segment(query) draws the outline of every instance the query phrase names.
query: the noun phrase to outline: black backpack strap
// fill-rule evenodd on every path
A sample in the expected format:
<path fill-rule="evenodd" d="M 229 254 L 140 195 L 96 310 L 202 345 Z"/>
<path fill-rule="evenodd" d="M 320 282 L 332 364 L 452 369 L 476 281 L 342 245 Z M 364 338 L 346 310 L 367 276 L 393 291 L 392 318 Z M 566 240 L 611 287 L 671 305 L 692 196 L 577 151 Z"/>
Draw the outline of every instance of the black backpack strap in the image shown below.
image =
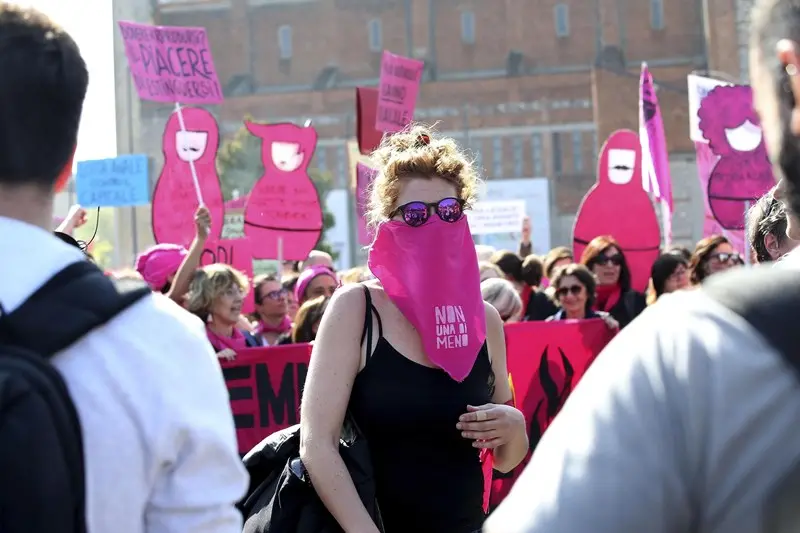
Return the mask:
<path fill-rule="evenodd" d="M 800 328 L 797 324 L 797 319 L 800 314 L 800 271 L 780 266 L 761 265 L 748 268 L 739 268 L 712 276 L 703 283 L 702 290 L 712 298 L 744 318 L 800 373 Z"/>
<path fill-rule="evenodd" d="M 92 330 L 105 324 L 135 303 L 152 293 L 143 281 L 129 280 L 113 281 L 91 262 L 81 261 L 70 265 L 59 272 L 42 286 L 17 309 L 0 318 L 0 343 L 18 347 L 43 356 L 49 357 L 72 345 Z"/>

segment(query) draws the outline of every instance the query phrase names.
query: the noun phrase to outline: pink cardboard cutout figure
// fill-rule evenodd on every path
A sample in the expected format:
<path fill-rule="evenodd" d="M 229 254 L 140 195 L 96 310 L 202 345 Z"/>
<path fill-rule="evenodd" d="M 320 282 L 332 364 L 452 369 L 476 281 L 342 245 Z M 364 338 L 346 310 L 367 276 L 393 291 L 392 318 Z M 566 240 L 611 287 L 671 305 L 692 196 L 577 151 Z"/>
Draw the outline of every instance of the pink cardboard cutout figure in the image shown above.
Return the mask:
<path fill-rule="evenodd" d="M 772 169 L 768 159 L 758 116 L 753 106 L 751 86 L 735 85 L 715 87 L 702 101 L 698 112 L 700 129 L 712 152 L 719 157 L 709 177 L 707 193 L 710 209 L 715 219 L 727 230 L 744 230 L 745 212 L 749 203 L 755 202 L 775 184 Z"/>
<path fill-rule="evenodd" d="M 199 205 L 189 162 L 193 160 L 204 203 L 210 211 L 212 224 L 209 237 L 216 240 L 221 236 L 224 214 L 222 190 L 216 168 L 216 157 L 219 144 L 219 132 L 217 122 L 211 113 L 201 108 L 185 107 L 181 109 L 186 131 L 182 131 L 176 111 L 171 114 L 165 126 L 162 143 L 164 166 L 155 187 L 152 203 L 152 225 L 156 242 L 182 245 L 188 247 L 195 236 L 194 214 Z"/>
<path fill-rule="evenodd" d="M 602 148 L 599 159 L 597 181 L 584 197 L 578 211 L 573 232 L 574 255 L 577 262 L 590 241 L 598 236 L 610 235 L 618 241 L 626 258 L 631 275 L 632 288 L 641 292 L 647 288 L 652 264 L 658 256 L 661 242 L 659 223 L 652 203 L 642 186 L 642 154 L 639 136 L 631 130 L 618 130 L 609 137 Z"/>
<path fill-rule="evenodd" d="M 319 196 L 307 170 L 316 146 L 317 133 L 311 125 L 303 127 L 288 123 L 274 124 L 259 124 L 245 121 L 246 127 L 251 134 L 262 139 L 262 159 L 266 172 L 254 186 L 248 198 L 244 218 L 244 232 L 251 242 L 254 259 L 278 259 L 279 252 L 278 239 L 282 239 L 282 260 L 304 260 L 319 240 L 324 226 Z"/>

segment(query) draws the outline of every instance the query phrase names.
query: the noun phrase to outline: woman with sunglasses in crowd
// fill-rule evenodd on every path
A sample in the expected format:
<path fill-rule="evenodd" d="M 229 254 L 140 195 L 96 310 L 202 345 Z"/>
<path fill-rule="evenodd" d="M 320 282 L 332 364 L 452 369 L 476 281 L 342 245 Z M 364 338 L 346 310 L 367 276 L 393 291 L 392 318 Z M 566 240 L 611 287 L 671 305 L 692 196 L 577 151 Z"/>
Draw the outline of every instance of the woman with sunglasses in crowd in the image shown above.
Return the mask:
<path fill-rule="evenodd" d="M 546 321 L 559 320 L 579 320 L 597 318 L 603 319 L 611 329 L 619 329 L 619 324 L 609 313 L 594 310 L 597 284 L 595 276 L 582 264 L 569 264 L 556 269 L 551 281 L 556 301 L 560 308 L 555 314 L 547 318 Z"/>
<path fill-rule="evenodd" d="M 742 258 L 734 249 L 726 237 L 719 235 L 713 235 L 698 241 L 689 264 L 691 285 L 696 286 L 700 285 L 709 276 L 743 264 Z"/>
<path fill-rule="evenodd" d="M 337 448 L 345 413 L 350 412 L 368 442 L 374 470 L 378 503 L 386 532 L 427 531 L 462 533 L 479 532 L 485 517 L 483 507 L 484 482 L 481 459 L 493 460 L 493 468 L 507 473 L 524 459 L 528 446 L 523 414 L 510 404 L 512 397 L 508 381 L 502 321 L 496 309 L 482 301 L 477 256 L 464 211 L 475 200 L 478 184 L 474 168 L 452 139 L 435 137 L 426 127 L 418 126 L 386 137 L 372 158 L 378 171 L 371 190 L 368 218 L 377 233 L 369 252 L 368 266 L 377 280 L 340 288 L 332 297 L 317 334 L 304 391 L 301 412 L 301 456 L 317 493 L 344 530 L 375 533 L 379 530 L 361 502 Z"/>
<path fill-rule="evenodd" d="M 272 346 L 277 344 L 281 336 L 287 336 L 291 334 L 293 321 L 288 315 L 288 292 L 277 278 L 270 274 L 257 276 L 254 280 L 254 291 L 255 309 L 253 329 L 255 335 L 263 346 Z"/>
<path fill-rule="evenodd" d="M 629 268 L 623 252 L 612 236 L 598 236 L 589 243 L 583 252 L 580 262 L 589 269 L 597 279 L 596 295 L 593 307 L 594 311 L 601 311 L 609 313 L 619 324 L 620 328 L 624 328 L 646 308 L 646 300 L 644 295 L 631 288 L 631 277 Z"/>

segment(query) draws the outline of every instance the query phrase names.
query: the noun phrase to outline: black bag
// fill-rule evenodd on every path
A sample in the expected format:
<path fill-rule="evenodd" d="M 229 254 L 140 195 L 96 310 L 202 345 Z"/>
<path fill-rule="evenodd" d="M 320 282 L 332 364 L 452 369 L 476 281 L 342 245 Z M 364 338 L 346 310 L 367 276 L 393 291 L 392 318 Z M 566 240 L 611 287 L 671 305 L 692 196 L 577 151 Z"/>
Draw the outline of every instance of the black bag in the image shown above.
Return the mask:
<path fill-rule="evenodd" d="M 250 476 L 250 486 L 246 498 L 238 505 L 244 516 L 244 533 L 339 533 L 343 531 L 318 496 L 299 457 L 300 439 L 300 426 L 296 425 L 270 435 L 250 451 L 243 460 Z M 340 454 L 363 504 L 381 532 L 384 530 L 376 499 L 376 490 L 370 456 L 366 441 L 349 414 L 344 421 L 340 443 Z"/>
<path fill-rule="evenodd" d="M 299 456 L 300 444 L 300 426 L 296 425 L 270 435 L 250 451 L 243 459 L 250 476 L 250 487 L 245 498 L 239 505 L 245 520 L 243 533 L 343 533 L 342 529 L 317 495 Z M 340 438 L 339 451 L 362 503 L 381 533 L 384 528 L 376 497 L 376 487 L 370 453 L 367 442 L 349 411 L 345 417 Z M 373 346 L 372 314 L 375 310 L 368 288 L 364 286 L 366 304 L 365 323 L 361 340 L 369 349 Z"/>
<path fill-rule="evenodd" d="M 80 421 L 64 381 L 48 360 L 150 293 L 145 284 L 133 281 L 115 283 L 94 265 L 88 261 L 72 264 L 54 276 L 17 309 L 7 315 L 0 312 L 0 533 L 82 533 L 86 531 L 84 462 Z"/>
<path fill-rule="evenodd" d="M 702 290 L 715 300 L 742 317 L 772 345 L 797 372 L 800 378 L 800 328 L 797 321 L 800 316 L 800 271 L 771 265 L 759 265 L 754 267 L 733 269 L 732 271 L 714 275 L 703 282 Z"/>

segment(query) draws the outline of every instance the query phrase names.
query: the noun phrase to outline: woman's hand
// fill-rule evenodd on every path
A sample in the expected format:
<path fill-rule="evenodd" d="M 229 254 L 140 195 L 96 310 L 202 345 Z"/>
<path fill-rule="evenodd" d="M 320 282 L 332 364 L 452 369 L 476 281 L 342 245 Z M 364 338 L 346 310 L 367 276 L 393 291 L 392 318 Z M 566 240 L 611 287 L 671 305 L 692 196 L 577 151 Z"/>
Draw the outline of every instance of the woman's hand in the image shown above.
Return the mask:
<path fill-rule="evenodd" d="M 231 361 L 236 358 L 236 352 L 232 349 L 226 348 L 216 353 L 217 357 L 224 360 Z"/>
<path fill-rule="evenodd" d="M 609 314 L 605 314 L 602 318 L 604 322 L 605 322 L 609 329 L 616 330 L 618 330 L 620 326 L 618 322 Z"/>
<path fill-rule="evenodd" d="M 63 221 L 56 230 L 56 231 L 70 235 L 72 234 L 74 230 L 81 227 L 86 224 L 88 215 L 87 211 L 79 205 L 76 204 L 70 207 L 67 217 Z"/>
<path fill-rule="evenodd" d="M 211 227 L 211 218 L 210 213 L 206 206 L 202 205 L 196 211 L 194 219 L 196 230 L 196 236 L 199 241 L 206 241 L 209 235 Z"/>
<path fill-rule="evenodd" d="M 525 432 L 525 422 L 524 415 L 517 409 L 508 405 L 486 404 L 481 406 L 467 406 L 468 412 L 460 416 L 456 428 L 461 430 L 463 438 L 474 439 L 473 446 L 477 448 L 494 449 L 511 441 L 519 431 Z"/>

